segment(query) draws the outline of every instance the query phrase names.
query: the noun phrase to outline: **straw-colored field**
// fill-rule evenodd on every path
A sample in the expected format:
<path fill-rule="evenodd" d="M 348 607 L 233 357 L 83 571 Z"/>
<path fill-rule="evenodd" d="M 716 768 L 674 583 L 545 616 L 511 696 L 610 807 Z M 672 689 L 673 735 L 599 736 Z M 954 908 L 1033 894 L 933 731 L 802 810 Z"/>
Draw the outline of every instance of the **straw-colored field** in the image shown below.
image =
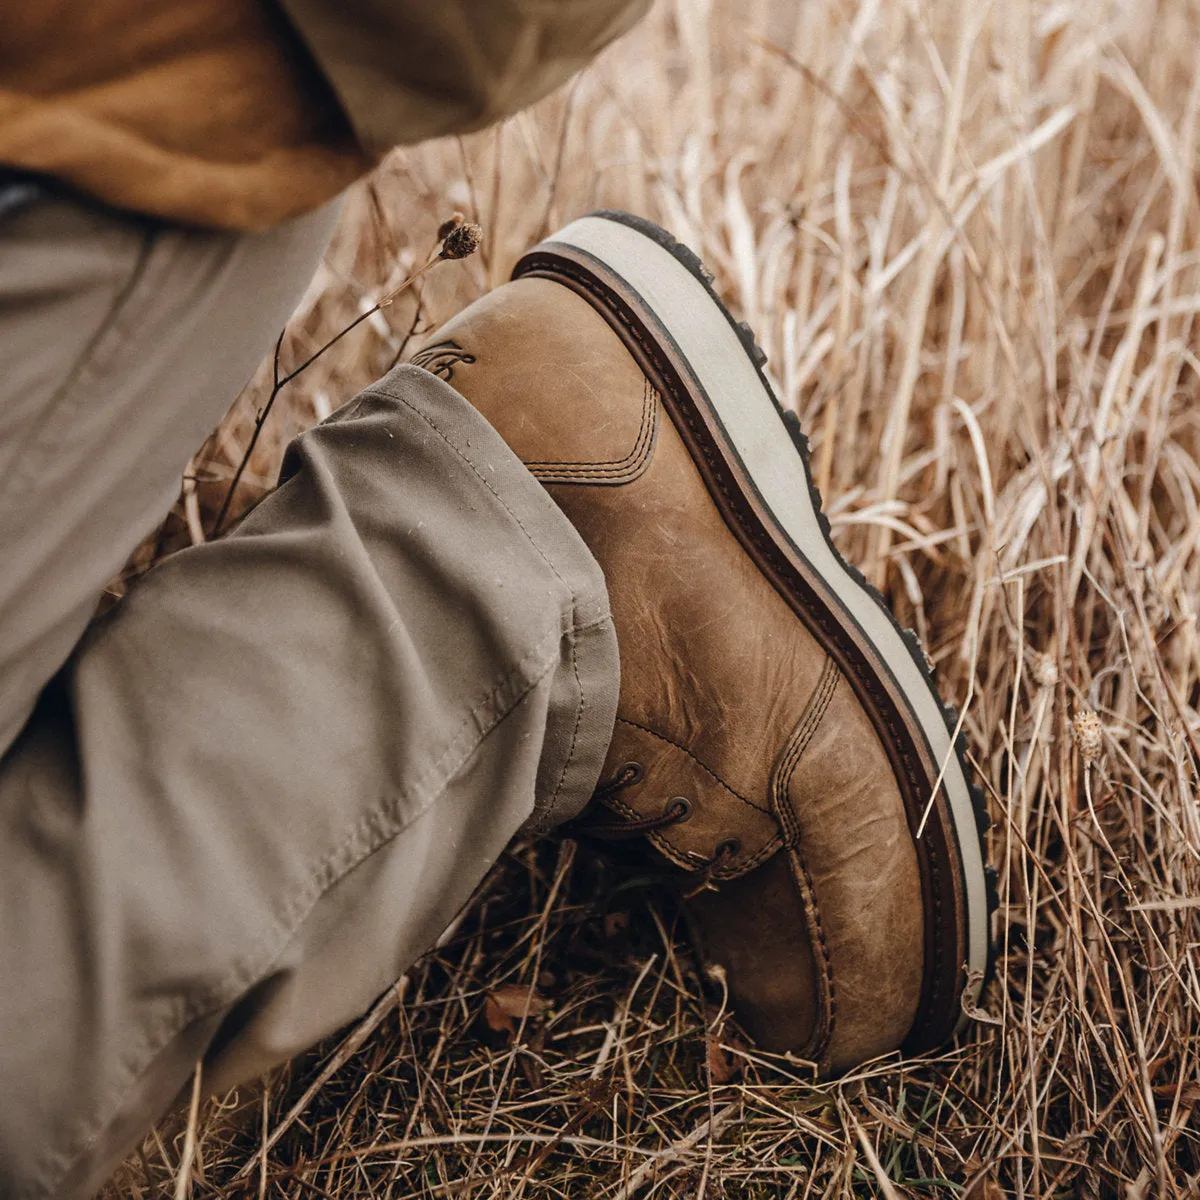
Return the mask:
<path fill-rule="evenodd" d="M 997 973 L 961 1042 L 924 1061 L 882 1060 L 837 1083 L 814 1087 L 806 1064 L 771 1060 L 746 1046 L 698 970 L 669 902 L 643 883 L 626 884 L 570 844 L 513 847 L 439 950 L 417 964 L 365 1022 L 256 1089 L 197 1108 L 195 1155 L 185 1153 L 186 1109 L 166 1122 L 114 1181 L 113 1196 L 168 1196 L 181 1179 L 195 1197 L 846 1197 L 1184 1197 L 1200 1191 L 1200 645 L 1195 620 L 1200 591 L 1200 223 L 1195 164 L 1200 106 L 1200 7 L 1191 0 L 747 0 L 667 3 L 571 87 L 498 130 L 395 154 L 351 199 L 327 265 L 281 346 L 285 370 L 330 338 L 426 259 L 439 222 L 457 208 L 485 228 L 484 251 L 463 263 L 442 263 L 280 392 L 238 493 L 239 506 L 267 488 L 288 436 L 338 405 L 397 359 L 412 328 L 428 328 L 504 276 L 521 250 L 565 219 L 601 205 L 653 216 L 702 253 L 732 309 L 755 325 L 782 398 L 802 415 L 836 537 L 927 642 L 943 692 L 964 711 L 963 729 L 995 822 L 989 849 L 1000 878 Z M 203 453 L 157 551 L 205 536 L 268 391 L 266 372 Z M 533 984 L 541 998 L 515 1042 L 492 996 L 498 988 Z"/>

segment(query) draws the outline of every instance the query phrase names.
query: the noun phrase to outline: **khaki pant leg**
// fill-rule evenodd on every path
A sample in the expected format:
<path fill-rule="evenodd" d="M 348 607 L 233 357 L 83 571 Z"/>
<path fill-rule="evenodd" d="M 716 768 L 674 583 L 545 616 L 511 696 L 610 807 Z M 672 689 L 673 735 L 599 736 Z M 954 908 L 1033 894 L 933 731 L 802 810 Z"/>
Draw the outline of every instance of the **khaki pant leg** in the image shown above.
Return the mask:
<path fill-rule="evenodd" d="M 51 683 L 0 768 L 0 1194 L 10 1200 L 84 1197 L 100 1183 L 205 1058 L 209 1087 L 226 1089 L 348 1022 L 435 940 L 516 830 L 573 816 L 590 796 L 612 733 L 618 681 L 616 648 L 601 571 L 563 515 L 486 422 L 440 379 L 404 366 L 292 445 L 280 485 L 229 538 L 175 554 L 150 572 L 87 635 L 66 669 Z"/>
<path fill-rule="evenodd" d="M 170 227 L 47 194 L 15 212 L 0 216 L 0 753 L 15 737 L 41 689 L 66 658 L 94 611 L 100 591 L 170 508 L 188 460 L 230 405 L 270 346 L 311 280 L 336 219 L 336 203 L 259 235 Z"/>

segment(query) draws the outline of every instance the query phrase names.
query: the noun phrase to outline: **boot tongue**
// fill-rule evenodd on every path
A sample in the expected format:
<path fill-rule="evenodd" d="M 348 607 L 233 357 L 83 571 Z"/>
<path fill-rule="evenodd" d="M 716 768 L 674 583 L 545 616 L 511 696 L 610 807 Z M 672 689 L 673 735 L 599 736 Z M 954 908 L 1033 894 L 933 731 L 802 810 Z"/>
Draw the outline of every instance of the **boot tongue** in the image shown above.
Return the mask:
<path fill-rule="evenodd" d="M 730 990 L 730 1005 L 743 1028 L 766 1050 L 790 1050 L 805 1056 L 818 1054 L 821 1048 L 811 1045 L 818 1027 L 818 989 L 813 953 L 806 931 L 808 923 L 792 875 L 786 850 L 746 875 L 722 883 L 718 890 L 698 893 L 687 904 L 706 961 L 724 966 Z"/>

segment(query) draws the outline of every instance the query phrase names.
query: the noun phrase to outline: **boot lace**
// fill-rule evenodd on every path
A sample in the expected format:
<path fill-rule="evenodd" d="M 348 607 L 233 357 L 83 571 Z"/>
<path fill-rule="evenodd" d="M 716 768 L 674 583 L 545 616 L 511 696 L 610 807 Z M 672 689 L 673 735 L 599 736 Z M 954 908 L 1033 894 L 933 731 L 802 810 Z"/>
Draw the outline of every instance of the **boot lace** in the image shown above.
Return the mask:
<path fill-rule="evenodd" d="M 692 802 L 683 796 L 674 796 L 660 815 L 643 818 L 629 818 L 617 815 L 617 819 L 610 821 L 589 820 L 569 823 L 566 830 L 573 835 L 610 840 L 627 840 L 667 829 L 688 819 L 692 813 Z M 699 882 L 697 887 L 686 894 L 690 897 L 700 891 L 714 889 L 713 878 L 731 863 L 740 850 L 740 844 L 736 838 L 722 840 L 711 858 L 703 859 L 698 856 Z M 643 767 L 634 761 L 622 765 L 611 779 L 599 785 L 593 795 L 593 802 L 601 805 L 624 789 L 640 781 L 644 775 Z"/>

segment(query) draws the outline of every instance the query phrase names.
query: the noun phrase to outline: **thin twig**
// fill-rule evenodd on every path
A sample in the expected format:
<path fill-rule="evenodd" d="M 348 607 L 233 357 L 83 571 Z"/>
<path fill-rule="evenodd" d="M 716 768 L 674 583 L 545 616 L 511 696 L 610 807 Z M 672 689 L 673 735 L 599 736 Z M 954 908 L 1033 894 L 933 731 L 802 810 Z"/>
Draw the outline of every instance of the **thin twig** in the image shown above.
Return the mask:
<path fill-rule="evenodd" d="M 361 324 L 392 303 L 396 298 L 440 261 L 445 261 L 435 251 L 421 267 L 376 303 L 348 324 L 288 374 L 280 378 L 280 353 L 287 328 L 280 332 L 273 355 L 273 381 L 270 395 L 256 417 L 251 437 L 227 489 L 213 525 L 211 537 L 215 538 L 221 534 L 232 501 L 245 470 L 253 454 L 264 426 L 282 389 L 298 377 L 330 349 Z"/>

